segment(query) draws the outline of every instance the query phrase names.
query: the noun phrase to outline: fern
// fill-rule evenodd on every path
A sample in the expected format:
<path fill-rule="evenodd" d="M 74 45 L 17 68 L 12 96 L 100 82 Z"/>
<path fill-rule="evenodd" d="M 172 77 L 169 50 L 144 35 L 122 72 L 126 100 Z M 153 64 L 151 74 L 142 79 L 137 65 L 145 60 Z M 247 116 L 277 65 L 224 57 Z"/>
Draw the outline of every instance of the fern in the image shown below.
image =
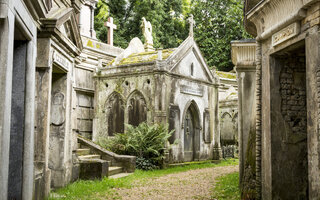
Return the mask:
<path fill-rule="evenodd" d="M 109 139 L 105 138 L 100 138 L 98 143 L 105 148 L 116 153 L 136 156 L 139 158 L 143 158 L 143 160 L 149 160 L 153 164 L 159 166 L 164 158 L 164 152 L 168 138 L 172 135 L 173 131 L 169 132 L 168 129 L 168 125 L 158 124 L 149 125 L 146 123 L 142 123 L 135 127 L 131 125 L 126 125 L 126 133 L 116 133 L 114 137 Z"/>

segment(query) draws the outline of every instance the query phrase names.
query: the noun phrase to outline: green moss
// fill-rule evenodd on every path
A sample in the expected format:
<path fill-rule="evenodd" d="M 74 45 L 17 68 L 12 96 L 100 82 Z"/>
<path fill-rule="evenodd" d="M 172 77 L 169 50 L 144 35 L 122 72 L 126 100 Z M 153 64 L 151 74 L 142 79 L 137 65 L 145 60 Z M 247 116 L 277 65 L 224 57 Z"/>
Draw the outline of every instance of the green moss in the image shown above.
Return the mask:
<path fill-rule="evenodd" d="M 124 81 L 124 78 L 121 78 L 117 80 L 115 90 L 114 91 L 120 94 L 124 93 L 123 92 L 123 88 L 122 85 Z"/>
<path fill-rule="evenodd" d="M 92 47 L 93 47 L 93 43 L 90 39 L 89 41 L 88 39 L 87 46 Z"/>
<path fill-rule="evenodd" d="M 136 53 L 132 54 L 126 58 L 122 59 L 119 63 L 119 65 L 133 64 L 138 63 L 150 62 L 155 61 L 158 57 L 158 51 L 150 51 L 152 52 L 148 52 Z M 166 50 L 162 50 L 162 59 L 164 60 L 168 58 L 174 51 L 174 49 L 164 49 Z"/>
<path fill-rule="evenodd" d="M 232 73 L 224 72 L 220 71 L 216 71 L 216 73 L 219 77 L 224 78 L 232 79 L 236 79 L 236 74 Z"/>

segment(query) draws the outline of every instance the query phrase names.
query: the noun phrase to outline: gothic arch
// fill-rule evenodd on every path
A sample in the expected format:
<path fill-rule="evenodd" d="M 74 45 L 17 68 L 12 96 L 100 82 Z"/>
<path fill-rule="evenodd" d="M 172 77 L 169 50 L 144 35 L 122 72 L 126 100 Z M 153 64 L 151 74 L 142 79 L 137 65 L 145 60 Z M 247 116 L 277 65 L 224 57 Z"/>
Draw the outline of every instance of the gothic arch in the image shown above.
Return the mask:
<path fill-rule="evenodd" d="M 200 156 L 200 135 L 201 130 L 200 113 L 199 109 L 195 101 L 191 99 L 186 105 L 183 114 L 183 127 L 182 125 L 183 131 L 182 130 L 183 135 L 182 138 L 183 138 L 184 160 L 184 161 L 188 161 L 199 160 Z"/>
<path fill-rule="evenodd" d="M 106 120 L 108 133 L 109 136 L 114 136 L 115 133 L 123 133 L 124 131 L 124 112 L 125 110 L 123 97 L 118 93 L 117 92 L 113 92 L 107 99 L 105 105 Z"/>
<path fill-rule="evenodd" d="M 197 125 L 198 127 L 196 128 L 201 128 L 200 117 L 200 112 L 199 108 L 197 104 L 194 100 L 189 100 L 185 106 L 182 117 L 184 117 L 181 119 L 184 119 L 189 108 L 192 108 L 193 112 L 198 116 L 197 122 L 198 120 Z M 184 121 L 182 121 L 182 126 L 181 128 L 185 127 L 184 126 Z"/>
<path fill-rule="evenodd" d="M 148 110 L 147 101 L 143 94 L 139 91 L 138 90 L 134 90 L 129 96 L 126 103 L 128 120 L 128 124 L 135 126 L 138 126 L 140 123 L 148 121 L 147 120 L 147 114 Z"/>
<path fill-rule="evenodd" d="M 221 116 L 221 119 L 226 118 L 224 117 L 228 116 L 232 119 L 233 119 L 232 115 L 228 112 L 224 112 Z"/>

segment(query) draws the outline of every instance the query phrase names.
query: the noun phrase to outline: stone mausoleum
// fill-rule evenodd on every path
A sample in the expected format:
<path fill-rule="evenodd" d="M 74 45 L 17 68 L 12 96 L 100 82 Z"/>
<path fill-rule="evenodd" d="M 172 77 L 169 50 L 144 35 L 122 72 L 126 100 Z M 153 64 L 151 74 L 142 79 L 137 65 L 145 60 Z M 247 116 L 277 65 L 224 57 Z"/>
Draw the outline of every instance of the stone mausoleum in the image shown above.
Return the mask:
<path fill-rule="evenodd" d="M 192 29 L 189 36 L 178 48 L 171 49 L 157 50 L 152 49 L 149 42 L 144 45 L 138 38 L 134 38 L 126 50 L 106 66 L 99 69 L 95 76 L 96 81 L 95 116 L 95 125 L 96 129 L 93 139 L 98 141 L 100 137 L 111 137 L 115 134 L 124 132 L 126 128 L 125 124 L 130 124 L 136 126 L 141 122 L 154 123 L 169 123 L 169 129 L 175 131 L 169 141 L 172 145 L 169 156 L 169 162 L 178 162 L 218 158 L 221 152 L 220 147 L 219 119 L 218 110 L 218 86 L 219 80 L 214 71 L 210 71 L 199 49 L 192 36 Z M 177 144 L 173 143 L 177 140 Z"/>
<path fill-rule="evenodd" d="M 320 153 L 319 149 L 320 77 L 320 62 L 319 58 L 320 46 L 319 28 L 320 24 L 320 3 L 316 0 L 245 0 L 245 25 L 247 31 L 256 37 L 256 41 L 237 41 L 232 43 L 234 63 L 238 74 L 239 92 L 239 122 L 242 127 L 239 131 L 240 149 L 240 180 L 243 199 L 260 199 L 267 200 L 271 199 L 284 200 L 290 199 L 295 200 L 310 199 L 315 200 L 320 199 Z M 251 100 L 252 104 L 244 105 L 243 101 Z"/>
<path fill-rule="evenodd" d="M 106 176 L 125 175 L 135 170 L 135 157 L 115 154 L 100 147 L 92 141 L 102 136 L 109 136 L 125 130 L 124 123 L 137 124 L 144 121 L 148 123 L 157 122 L 169 123 L 170 129 L 176 130 L 169 142 L 180 141 L 173 147 L 170 158 L 172 162 L 195 160 L 219 157 L 220 153 L 217 77 L 208 68 L 191 34 L 178 48 L 153 51 L 152 26 L 143 18 L 145 45 L 135 38 L 126 50 L 113 46 L 112 33 L 116 26 L 111 18 L 105 24 L 108 28 L 108 45 L 97 40 L 94 29 L 94 12 L 97 0 L 0 0 L 0 152 L 0 199 L 47 199 L 50 189 L 62 187 L 78 179 L 94 179 Z M 107 65 L 112 61 L 112 66 Z"/>

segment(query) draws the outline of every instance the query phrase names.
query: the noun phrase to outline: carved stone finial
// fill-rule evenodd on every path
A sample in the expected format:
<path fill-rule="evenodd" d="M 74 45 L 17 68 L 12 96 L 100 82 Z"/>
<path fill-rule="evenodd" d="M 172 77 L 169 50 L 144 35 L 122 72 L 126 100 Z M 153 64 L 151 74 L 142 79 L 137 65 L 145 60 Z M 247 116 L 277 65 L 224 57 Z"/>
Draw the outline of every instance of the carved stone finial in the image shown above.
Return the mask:
<path fill-rule="evenodd" d="M 142 27 L 142 32 L 144 36 L 145 40 L 145 47 L 146 51 L 151 51 L 155 50 L 153 48 L 153 43 L 152 30 L 152 26 L 150 22 L 145 19 L 145 17 L 143 17 L 142 20 L 141 29 Z"/>
<path fill-rule="evenodd" d="M 193 17 L 192 13 L 188 19 L 189 25 L 189 36 L 192 37 L 193 37 L 193 28 L 195 24 L 195 22 L 193 18 Z"/>

